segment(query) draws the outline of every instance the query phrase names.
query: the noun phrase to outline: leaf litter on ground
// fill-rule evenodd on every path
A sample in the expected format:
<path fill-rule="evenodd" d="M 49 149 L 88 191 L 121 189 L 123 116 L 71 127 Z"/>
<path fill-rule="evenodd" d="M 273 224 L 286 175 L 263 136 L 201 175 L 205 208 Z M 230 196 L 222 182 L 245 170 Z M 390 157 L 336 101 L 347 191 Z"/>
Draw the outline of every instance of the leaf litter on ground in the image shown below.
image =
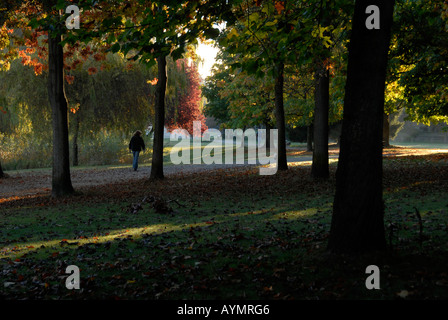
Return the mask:
<path fill-rule="evenodd" d="M 259 176 L 256 168 L 221 169 L 202 173 L 185 173 L 169 177 L 163 181 L 148 182 L 147 177 L 79 189 L 79 194 L 62 199 L 29 196 L 3 203 L 0 241 L 3 246 L 0 257 L 3 268 L 0 295 L 6 298 L 53 299 L 90 299 L 95 298 L 118 299 L 300 299 L 393 299 L 446 298 L 448 282 L 445 259 L 448 229 L 447 209 L 448 155 L 386 158 L 384 162 L 385 220 L 391 252 L 374 258 L 382 271 L 382 291 L 372 293 L 365 288 L 365 267 L 372 263 L 372 257 L 334 257 L 325 252 L 330 228 L 335 166 L 331 166 L 331 178 L 325 182 L 312 180 L 309 167 L 295 166 L 274 176 Z M 81 291 L 70 291 L 65 288 L 65 268 L 72 263 L 81 268 Z M 416 217 L 414 207 L 420 211 L 422 222 Z M 426 238 L 421 242 L 420 227 Z"/>

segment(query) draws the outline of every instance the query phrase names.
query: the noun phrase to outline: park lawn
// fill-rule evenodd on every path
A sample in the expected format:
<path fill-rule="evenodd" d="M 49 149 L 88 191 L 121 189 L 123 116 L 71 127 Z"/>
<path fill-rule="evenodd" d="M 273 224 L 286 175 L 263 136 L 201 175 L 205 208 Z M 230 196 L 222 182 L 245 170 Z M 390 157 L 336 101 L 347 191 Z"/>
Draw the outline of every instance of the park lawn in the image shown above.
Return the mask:
<path fill-rule="evenodd" d="M 447 255 L 448 233 L 448 155 L 385 159 L 384 166 L 385 229 L 390 250 L 387 254 L 351 257 L 335 257 L 326 252 L 331 220 L 331 209 L 334 192 L 335 162 L 331 166 L 331 180 L 314 182 L 310 177 L 310 168 L 304 165 L 291 166 L 290 170 L 274 176 L 258 176 L 258 169 L 229 169 L 197 174 L 191 173 L 170 177 L 160 182 L 151 183 L 139 179 L 140 188 L 135 188 L 135 181 L 82 189 L 79 194 L 64 199 L 28 198 L 4 205 L 0 225 L 0 263 L 3 271 L 0 295 L 8 299 L 22 298 L 41 299 L 353 299 L 446 299 L 448 295 Z M 81 290 L 68 290 L 65 286 L 67 265 L 77 265 L 81 271 Z M 366 290 L 367 265 L 377 265 L 381 271 L 381 290 Z"/>
<path fill-rule="evenodd" d="M 131 166 L 133 157 L 127 148 L 123 147 L 119 154 L 114 156 L 116 158 L 108 158 L 106 162 L 107 164 L 82 164 L 78 166 L 71 167 L 71 171 L 91 169 L 112 169 L 125 168 Z M 236 153 L 234 152 L 232 159 L 226 159 L 225 150 L 225 145 L 223 145 L 220 151 L 215 156 L 215 149 L 211 149 L 210 142 L 201 142 L 201 152 L 195 153 L 198 148 L 191 143 L 189 154 L 189 160 L 186 164 L 203 164 L 205 163 L 202 157 L 197 157 L 197 153 L 201 155 L 205 152 L 215 159 L 215 162 L 224 164 L 229 160 L 232 164 L 236 164 Z M 169 166 L 173 165 L 171 157 L 171 153 L 175 151 L 180 158 L 183 155 L 177 142 L 166 139 L 164 141 L 163 166 Z M 23 173 L 43 173 L 53 170 L 48 167 L 37 167 L 29 169 L 28 167 L 34 163 L 30 163 L 24 166 L 19 162 L 14 164 L 14 168 L 18 167 L 21 169 L 11 169 L 7 166 L 5 171 L 9 174 L 13 175 Z M 152 162 L 152 146 L 147 146 L 146 150 L 140 153 L 139 164 L 140 167 L 150 167 Z M 246 164 L 250 160 L 255 163 L 256 159 L 253 155 L 248 155 L 248 148 L 244 147 L 244 160 Z M 209 145 L 208 150 L 205 148 Z M 235 146 L 232 150 L 236 150 Z"/>

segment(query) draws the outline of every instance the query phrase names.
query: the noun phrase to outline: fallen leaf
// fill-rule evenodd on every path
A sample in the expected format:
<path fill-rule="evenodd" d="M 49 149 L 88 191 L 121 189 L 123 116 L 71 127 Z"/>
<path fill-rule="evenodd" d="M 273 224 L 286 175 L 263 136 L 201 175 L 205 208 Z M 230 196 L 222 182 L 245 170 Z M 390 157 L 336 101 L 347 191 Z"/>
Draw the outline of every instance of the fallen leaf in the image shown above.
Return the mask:
<path fill-rule="evenodd" d="M 397 294 L 398 296 L 402 298 L 406 298 L 409 294 L 410 293 L 406 290 L 403 290 L 398 293 Z"/>

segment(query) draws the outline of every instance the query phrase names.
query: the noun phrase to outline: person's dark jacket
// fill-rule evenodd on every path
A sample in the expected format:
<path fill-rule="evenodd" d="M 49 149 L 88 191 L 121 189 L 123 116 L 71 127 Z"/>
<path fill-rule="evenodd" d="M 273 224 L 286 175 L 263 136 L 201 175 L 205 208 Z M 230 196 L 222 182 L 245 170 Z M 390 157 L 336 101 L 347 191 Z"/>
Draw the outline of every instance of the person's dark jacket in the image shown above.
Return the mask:
<path fill-rule="evenodd" d="M 129 144 L 129 149 L 132 151 L 140 151 L 145 150 L 145 145 L 144 141 L 142 137 L 137 135 L 134 135 L 131 139 L 130 143 Z"/>

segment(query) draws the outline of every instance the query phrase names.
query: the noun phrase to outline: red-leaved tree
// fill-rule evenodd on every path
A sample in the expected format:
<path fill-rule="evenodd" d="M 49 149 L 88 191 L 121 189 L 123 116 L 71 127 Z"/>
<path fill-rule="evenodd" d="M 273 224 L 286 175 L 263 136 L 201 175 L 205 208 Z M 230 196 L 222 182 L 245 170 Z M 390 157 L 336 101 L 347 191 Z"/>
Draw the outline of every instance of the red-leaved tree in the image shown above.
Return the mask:
<path fill-rule="evenodd" d="M 178 101 L 178 105 L 168 110 L 167 111 L 166 125 L 169 130 L 178 129 L 186 129 L 192 136 L 193 132 L 193 121 L 201 121 L 201 133 L 208 129 L 205 123 L 205 117 L 202 112 L 201 105 L 201 86 L 200 77 L 197 66 L 194 62 L 189 63 L 185 58 L 181 60 L 177 61 L 177 68 L 179 72 L 183 72 L 182 63 L 186 64 L 185 69 L 187 84 Z"/>

